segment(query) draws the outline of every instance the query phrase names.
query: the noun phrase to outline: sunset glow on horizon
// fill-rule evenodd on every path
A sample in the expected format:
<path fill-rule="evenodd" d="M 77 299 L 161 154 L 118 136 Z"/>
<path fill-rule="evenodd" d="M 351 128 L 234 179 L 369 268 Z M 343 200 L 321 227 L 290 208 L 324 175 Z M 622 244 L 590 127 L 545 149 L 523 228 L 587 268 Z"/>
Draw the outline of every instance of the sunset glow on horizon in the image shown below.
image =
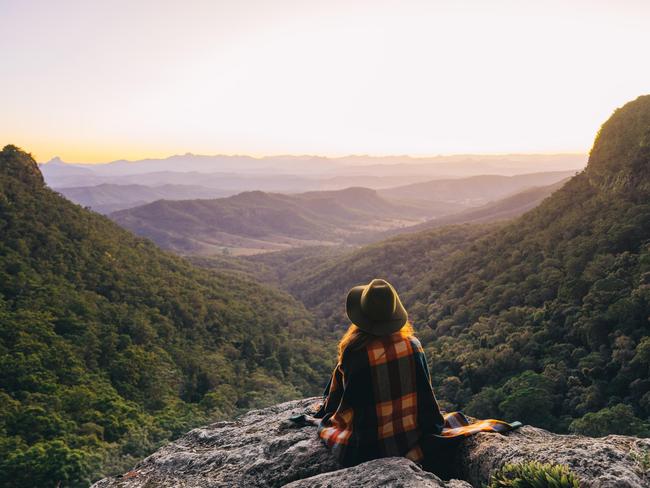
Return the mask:
<path fill-rule="evenodd" d="M 109 2 L 0 0 L 0 61 L 4 67 L 0 79 L 0 144 L 18 144 L 42 162 L 56 156 L 70 162 L 98 162 L 186 154 L 312 154 L 335 156 L 351 154 L 431 156 L 439 154 L 588 152 L 599 126 L 619 106 L 650 91 L 650 63 L 646 63 L 650 39 L 650 1 L 453 2 L 449 1 L 231 1 Z"/>

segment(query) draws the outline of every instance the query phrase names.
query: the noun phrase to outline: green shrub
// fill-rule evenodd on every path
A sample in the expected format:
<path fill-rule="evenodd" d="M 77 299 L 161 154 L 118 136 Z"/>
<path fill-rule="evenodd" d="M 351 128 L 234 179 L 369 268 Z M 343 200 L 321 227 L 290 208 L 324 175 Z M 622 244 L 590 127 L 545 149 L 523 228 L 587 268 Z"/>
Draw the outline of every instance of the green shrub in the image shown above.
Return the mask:
<path fill-rule="evenodd" d="M 489 488 L 579 488 L 579 479 L 571 472 L 567 466 L 561 465 L 543 464 L 536 461 L 532 461 L 516 464 L 506 464 L 493 475 Z"/>

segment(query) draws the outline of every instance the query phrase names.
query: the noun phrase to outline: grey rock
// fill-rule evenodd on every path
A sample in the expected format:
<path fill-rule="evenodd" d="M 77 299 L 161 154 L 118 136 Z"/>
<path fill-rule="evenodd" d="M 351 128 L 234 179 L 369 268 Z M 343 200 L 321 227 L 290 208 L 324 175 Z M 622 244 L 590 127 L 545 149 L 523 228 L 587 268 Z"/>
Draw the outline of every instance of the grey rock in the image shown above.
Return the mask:
<path fill-rule="evenodd" d="M 465 440 L 458 455 L 459 475 L 470 482 L 473 486 L 480 486 L 489 479 L 491 474 L 504 464 L 534 460 L 545 463 L 566 465 L 579 477 L 581 488 L 635 488 L 650 487 L 650 449 L 650 439 L 640 439 L 635 437 L 612 435 L 600 439 L 574 435 L 557 435 L 535 427 L 525 426 L 506 435 L 481 433 Z"/>
<path fill-rule="evenodd" d="M 623 436 L 610 436 L 603 438 L 557 435 L 532 427 L 525 427 L 506 435 L 482 433 L 464 440 L 455 460 L 457 476 L 468 481 L 453 480 L 443 481 L 404 458 L 389 458 L 374 460 L 349 468 L 340 467 L 316 435 L 316 427 L 312 425 L 296 425 L 288 418 L 303 412 L 320 399 L 310 398 L 285 403 L 264 409 L 252 411 L 232 422 L 221 422 L 195 429 L 146 458 L 124 475 L 105 479 L 96 483 L 93 488 L 232 487 L 273 487 L 288 486 L 293 488 L 318 487 L 431 487 L 460 488 L 479 487 L 488 482 L 492 473 L 504 464 L 532 460 L 567 465 L 579 476 L 582 488 L 635 488 L 650 487 L 650 440 Z"/>
<path fill-rule="evenodd" d="M 367 488 L 383 487 L 388 488 L 416 487 L 433 488 L 472 488 L 469 484 L 463 481 L 455 480 L 445 482 L 433 474 L 425 471 L 412 462 L 404 458 L 393 457 L 370 461 L 353 467 L 322 474 L 287 484 L 284 488 L 337 488 L 344 487 Z"/>
<path fill-rule="evenodd" d="M 285 403 L 264 409 L 252 411 L 232 422 L 220 422 L 193 430 L 144 459 L 130 472 L 121 477 L 104 479 L 95 484 L 94 488 L 177 487 L 278 487 L 290 482 L 341 468 L 316 435 L 316 427 L 311 425 L 298 427 L 288 420 L 291 416 L 302 413 L 318 399 L 314 398 Z"/>

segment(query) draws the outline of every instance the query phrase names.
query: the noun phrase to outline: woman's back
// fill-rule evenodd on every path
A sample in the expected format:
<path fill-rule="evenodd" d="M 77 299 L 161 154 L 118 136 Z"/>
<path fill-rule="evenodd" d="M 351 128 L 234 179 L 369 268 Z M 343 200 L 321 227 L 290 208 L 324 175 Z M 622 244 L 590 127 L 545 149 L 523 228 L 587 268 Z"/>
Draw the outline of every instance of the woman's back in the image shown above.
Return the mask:
<path fill-rule="evenodd" d="M 324 402 L 316 416 L 322 418 L 317 432 L 341 463 L 348 466 L 377 458 L 391 456 L 405 456 L 414 461 L 421 461 L 425 458 L 432 470 L 442 473 L 449 463 L 445 453 L 451 452 L 447 441 L 480 432 L 505 432 L 517 426 L 491 419 L 472 422 L 460 412 L 453 412 L 442 416 L 432 389 L 426 358 L 419 342 L 415 337 L 406 311 L 393 287 L 386 280 L 374 279 L 369 284 L 351 288 L 346 300 L 346 313 L 352 324 L 339 343 L 339 359 L 326 389 Z"/>
<path fill-rule="evenodd" d="M 343 464 L 348 465 L 379 457 L 394 456 L 406 456 L 415 460 L 421 460 L 419 441 L 422 436 L 440 433 L 444 422 L 431 388 L 426 361 L 419 341 L 411 335 L 409 326 L 406 331 L 373 338 L 362 347 L 345 349 L 332 377 L 319 434 L 328 444 Z"/>

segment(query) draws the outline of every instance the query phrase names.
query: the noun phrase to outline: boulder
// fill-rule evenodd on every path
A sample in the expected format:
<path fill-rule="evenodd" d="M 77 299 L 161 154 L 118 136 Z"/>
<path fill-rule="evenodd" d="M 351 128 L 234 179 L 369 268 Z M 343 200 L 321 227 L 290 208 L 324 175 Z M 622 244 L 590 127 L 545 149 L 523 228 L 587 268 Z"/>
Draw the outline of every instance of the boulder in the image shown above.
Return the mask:
<path fill-rule="evenodd" d="M 98 481 L 93 488 L 234 487 L 275 487 L 286 486 L 294 488 L 357 487 L 430 487 L 461 488 L 480 487 L 489 481 L 491 474 L 504 464 L 532 460 L 569 466 L 579 477 L 583 488 L 638 488 L 650 486 L 650 440 L 623 436 L 596 438 L 552 434 L 543 430 L 527 426 L 506 435 L 482 433 L 464 440 L 456 455 L 454 470 L 458 479 L 442 480 L 403 457 L 378 459 L 347 468 L 340 467 L 318 438 L 315 425 L 296 425 L 289 417 L 302 413 L 318 402 L 318 397 L 284 403 L 250 412 L 233 421 L 216 423 L 195 429 L 146 458 L 126 474 Z"/>
<path fill-rule="evenodd" d="M 545 463 L 566 465 L 580 478 L 582 488 L 631 488 L 650 487 L 650 439 L 642 439 L 626 436 L 612 435 L 601 438 L 593 438 L 575 435 L 557 435 L 535 427 L 526 426 L 506 435 L 497 435 L 482 433 L 465 440 L 458 456 L 459 476 L 467 480 L 474 486 L 478 486 L 487 481 L 492 473 L 504 464 L 534 460 Z"/>
<path fill-rule="evenodd" d="M 352 467 L 329 472 L 289 483 L 284 488 L 334 488 L 347 487 L 364 488 L 387 487 L 460 488 L 471 488 L 470 484 L 464 481 L 457 480 L 443 481 L 433 474 L 425 471 L 412 462 L 404 458 L 391 457 L 371 461 Z"/>

